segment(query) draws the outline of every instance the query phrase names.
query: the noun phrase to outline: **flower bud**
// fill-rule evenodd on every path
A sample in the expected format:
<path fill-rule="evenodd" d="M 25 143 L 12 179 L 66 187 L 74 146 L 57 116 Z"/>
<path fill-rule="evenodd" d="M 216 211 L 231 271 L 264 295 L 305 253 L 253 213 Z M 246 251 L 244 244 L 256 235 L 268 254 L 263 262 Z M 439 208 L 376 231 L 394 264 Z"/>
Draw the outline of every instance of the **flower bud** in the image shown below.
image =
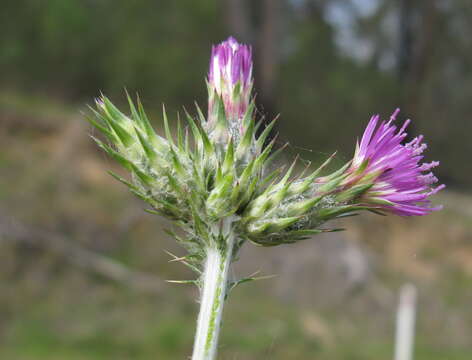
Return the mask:
<path fill-rule="evenodd" d="M 215 46 L 213 46 L 208 77 L 209 101 L 208 122 L 215 124 L 218 120 L 218 96 L 222 100 L 227 120 L 231 126 L 241 120 L 248 108 L 253 81 L 252 78 L 252 51 L 251 47 L 247 45 L 239 44 L 233 37 L 229 37 L 227 40 Z"/>

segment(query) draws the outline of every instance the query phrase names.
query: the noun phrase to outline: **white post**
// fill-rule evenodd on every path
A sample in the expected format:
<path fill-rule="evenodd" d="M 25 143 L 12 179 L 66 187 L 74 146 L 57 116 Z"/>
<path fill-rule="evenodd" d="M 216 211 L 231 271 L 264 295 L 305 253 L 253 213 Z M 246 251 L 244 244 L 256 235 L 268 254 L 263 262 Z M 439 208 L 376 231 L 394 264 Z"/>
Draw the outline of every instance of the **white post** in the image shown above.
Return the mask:
<path fill-rule="evenodd" d="M 395 352 L 394 360 L 413 360 L 414 331 L 415 325 L 417 291 L 415 286 L 411 284 L 407 284 L 401 287 L 396 320 L 396 329 Z"/>

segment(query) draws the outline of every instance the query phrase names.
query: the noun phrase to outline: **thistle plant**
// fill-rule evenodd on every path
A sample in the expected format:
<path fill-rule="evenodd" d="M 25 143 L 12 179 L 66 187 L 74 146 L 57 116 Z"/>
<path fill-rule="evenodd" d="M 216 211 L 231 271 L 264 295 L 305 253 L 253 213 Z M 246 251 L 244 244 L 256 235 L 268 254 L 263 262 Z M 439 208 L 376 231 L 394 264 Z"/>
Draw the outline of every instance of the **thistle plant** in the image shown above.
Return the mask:
<path fill-rule="evenodd" d="M 164 135 L 155 133 L 139 99 L 135 102 L 129 98 L 129 114 L 123 114 L 105 95 L 96 100 L 96 108 L 88 119 L 104 136 L 106 141 L 93 138 L 101 148 L 131 173 L 129 181 L 111 173 L 115 178 L 125 184 L 130 191 L 150 205 L 149 212 L 168 218 L 184 231 L 184 237 L 170 232 L 188 253 L 179 259 L 198 273 L 195 282 L 200 290 L 200 306 L 192 360 L 215 359 L 223 308 L 230 289 L 242 282 L 253 279 L 230 279 L 229 270 L 242 245 L 248 241 L 261 246 L 272 246 L 300 241 L 318 234 L 338 230 L 327 226 L 328 221 L 355 214 L 363 210 L 385 214 L 389 213 L 403 216 L 424 215 L 440 208 L 431 206 L 429 197 L 442 189 L 444 185 L 433 187 L 437 180 L 430 171 L 439 162 L 421 163 L 423 151 L 426 147 L 421 136 L 405 144 L 407 121 L 398 130 L 395 124 L 398 109 L 387 122 L 379 122 L 379 116 L 372 117 L 355 151 L 353 159 L 333 173 L 321 176 L 332 157 L 328 158 L 319 168 L 295 174 L 295 163 L 288 168 L 271 170 L 270 163 L 278 153 L 269 137 L 274 120 L 259 133 L 262 122 L 256 120 L 254 99 L 251 94 L 253 82 L 251 48 L 231 38 L 213 47 L 207 81 L 209 97 L 207 117 L 197 105 L 195 117 L 185 111 L 186 124 L 177 123 L 174 137 L 164 108 L 162 114 Z"/>

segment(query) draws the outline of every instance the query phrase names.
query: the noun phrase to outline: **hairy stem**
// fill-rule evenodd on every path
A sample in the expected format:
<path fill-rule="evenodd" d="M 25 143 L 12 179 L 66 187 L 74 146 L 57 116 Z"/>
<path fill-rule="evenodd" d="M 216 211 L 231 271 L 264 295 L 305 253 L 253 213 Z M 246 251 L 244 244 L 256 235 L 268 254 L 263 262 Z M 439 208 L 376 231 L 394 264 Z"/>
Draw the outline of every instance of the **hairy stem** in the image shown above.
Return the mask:
<path fill-rule="evenodd" d="M 211 246 L 207 249 L 204 270 L 201 280 L 202 282 L 202 289 L 200 303 L 200 311 L 197 324 L 192 360 L 212 360 L 216 358 L 218 339 L 227 287 L 228 277 L 228 270 L 231 263 L 235 237 L 231 227 L 232 225 L 232 219 L 228 218 L 223 220 L 219 226 L 214 226 L 213 233 L 215 246 Z M 219 247 L 218 242 L 224 239 L 223 246 Z"/>

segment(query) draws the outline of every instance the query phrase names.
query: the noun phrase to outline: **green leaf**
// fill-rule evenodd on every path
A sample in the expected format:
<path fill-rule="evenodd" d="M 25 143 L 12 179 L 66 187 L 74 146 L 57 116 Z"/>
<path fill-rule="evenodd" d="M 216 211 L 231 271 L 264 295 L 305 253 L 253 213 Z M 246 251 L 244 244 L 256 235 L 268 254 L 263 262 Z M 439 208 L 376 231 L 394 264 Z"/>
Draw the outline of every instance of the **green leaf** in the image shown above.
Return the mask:
<path fill-rule="evenodd" d="M 251 100 L 243 117 L 242 123 L 244 128 L 247 128 L 251 126 L 250 124 L 255 122 L 253 114 L 254 112 L 255 105 L 255 101 L 253 100 Z"/>
<path fill-rule="evenodd" d="M 255 160 L 255 162 L 254 167 L 256 171 L 262 169 L 266 164 L 266 160 L 268 157 L 275 142 L 275 139 L 273 139 L 263 151 Z"/>
<path fill-rule="evenodd" d="M 177 154 L 174 150 L 171 147 L 170 152 L 172 159 L 172 163 L 177 174 L 183 178 L 187 175 L 185 171 L 184 167 Z"/>
<path fill-rule="evenodd" d="M 181 125 L 180 116 L 178 116 L 177 123 L 177 144 L 178 148 L 182 151 L 185 149 L 183 132 Z"/>
<path fill-rule="evenodd" d="M 133 173 L 141 180 L 141 182 L 149 186 L 153 184 L 155 181 L 153 177 L 147 174 L 140 169 L 133 163 L 131 163 Z"/>
<path fill-rule="evenodd" d="M 165 135 L 167 140 L 168 140 L 171 145 L 175 146 L 172 135 L 170 130 L 167 116 L 165 108 L 165 106 L 163 103 L 162 107 L 163 119 L 165 131 Z"/>
<path fill-rule="evenodd" d="M 226 151 L 225 157 L 223 162 L 222 169 L 223 173 L 227 173 L 228 172 L 234 168 L 234 148 L 233 139 L 231 138 Z"/>
<path fill-rule="evenodd" d="M 325 220 L 338 217 L 347 213 L 353 213 L 360 210 L 365 210 L 369 209 L 368 207 L 352 205 L 346 205 L 342 206 L 338 206 L 330 208 L 327 208 L 321 209 L 317 212 L 316 217 Z"/>
<path fill-rule="evenodd" d="M 203 124 L 207 121 L 206 120 L 205 116 L 204 116 L 202 111 L 197 103 L 195 101 L 195 107 L 196 105 L 197 112 L 199 119 L 200 123 Z"/>
<path fill-rule="evenodd" d="M 187 120 L 191 128 L 194 137 L 197 143 L 202 143 L 203 145 L 204 150 L 208 156 L 214 153 L 214 149 L 212 144 L 209 139 L 208 136 L 205 131 L 200 129 L 196 124 L 192 117 L 185 110 Z"/>
<path fill-rule="evenodd" d="M 132 162 L 127 159 L 120 154 L 109 146 L 105 144 L 102 141 L 92 136 L 91 137 L 97 144 L 100 147 L 124 167 L 128 170 L 131 171 L 133 170 L 133 166 Z"/>
<path fill-rule="evenodd" d="M 190 114 L 184 109 L 187 121 L 189 124 L 194 138 L 197 142 L 201 142 L 202 141 L 202 137 L 201 132 L 199 128 L 196 124 L 194 120 Z"/>
<path fill-rule="evenodd" d="M 121 121 L 126 118 L 126 116 L 105 96 L 103 95 L 102 94 L 101 99 L 103 101 L 104 107 L 105 112 L 109 115 L 110 118 L 116 121 Z"/>
<path fill-rule="evenodd" d="M 174 191 L 182 196 L 184 195 L 184 191 L 183 190 L 180 186 L 176 178 L 168 171 L 166 171 L 165 174 L 169 182 L 169 184 Z"/>
<path fill-rule="evenodd" d="M 277 158 L 285 149 L 288 145 L 288 143 L 286 143 L 278 149 L 273 152 L 267 160 L 265 165 L 269 164 Z M 277 136 L 272 140 L 274 141 L 269 144 L 269 145 L 275 143 Z"/>
<path fill-rule="evenodd" d="M 289 204 L 287 210 L 287 215 L 290 216 L 301 216 L 306 214 L 317 204 L 318 204 L 323 197 L 319 196 L 314 198 Z"/>
<path fill-rule="evenodd" d="M 151 162 L 156 159 L 157 155 L 157 154 L 151 144 L 144 137 L 139 128 L 134 128 L 140 143 L 146 155 L 149 159 Z"/>
<path fill-rule="evenodd" d="M 265 128 L 261 135 L 258 138 L 256 142 L 256 147 L 260 153 L 264 145 L 267 138 L 275 124 L 278 119 L 278 116 L 272 120 Z"/>
<path fill-rule="evenodd" d="M 245 154 L 249 152 L 254 136 L 254 121 L 251 121 L 246 129 L 244 134 L 237 148 L 236 153 L 236 158 L 241 159 L 242 157 L 243 159 Z"/>
<path fill-rule="evenodd" d="M 371 188 L 374 184 L 372 183 L 370 184 L 362 184 L 353 186 L 337 194 L 336 197 L 337 201 L 341 202 L 349 200 L 353 200 L 357 198 L 363 194 Z"/>
<path fill-rule="evenodd" d="M 135 122 L 139 124 L 140 125 L 145 125 L 143 124 L 142 124 L 141 119 L 137 110 L 132 99 L 131 98 L 127 90 L 125 90 L 126 95 L 131 113 L 132 118 Z M 144 129 L 144 126 L 143 127 Z"/>
<path fill-rule="evenodd" d="M 228 122 L 226 116 L 224 105 L 224 103 L 222 97 L 216 94 L 215 98 L 216 106 L 214 112 L 215 110 L 216 125 L 216 129 L 227 129 L 228 127 Z"/>
<path fill-rule="evenodd" d="M 152 126 L 145 112 L 144 108 L 140 99 L 138 95 L 137 100 L 138 110 L 140 122 L 143 124 L 144 129 L 148 136 L 148 137 L 152 139 L 152 138 L 157 137 L 157 135 Z"/>
<path fill-rule="evenodd" d="M 109 174 L 117 180 L 125 185 L 131 189 L 133 189 L 137 191 L 139 191 L 139 190 L 136 186 L 120 176 L 115 173 L 111 171 L 108 171 Z"/>
<path fill-rule="evenodd" d="M 182 284 L 189 284 L 198 285 L 198 281 L 196 280 L 164 280 L 169 283 Z"/>
<path fill-rule="evenodd" d="M 115 135 L 110 131 L 102 125 L 96 121 L 90 116 L 85 115 L 85 119 L 93 126 L 107 137 L 110 141 L 115 142 L 116 142 L 117 139 Z"/>
<path fill-rule="evenodd" d="M 150 214 L 154 215 L 165 216 L 166 214 L 160 211 L 153 209 L 144 209 L 144 211 Z"/>

